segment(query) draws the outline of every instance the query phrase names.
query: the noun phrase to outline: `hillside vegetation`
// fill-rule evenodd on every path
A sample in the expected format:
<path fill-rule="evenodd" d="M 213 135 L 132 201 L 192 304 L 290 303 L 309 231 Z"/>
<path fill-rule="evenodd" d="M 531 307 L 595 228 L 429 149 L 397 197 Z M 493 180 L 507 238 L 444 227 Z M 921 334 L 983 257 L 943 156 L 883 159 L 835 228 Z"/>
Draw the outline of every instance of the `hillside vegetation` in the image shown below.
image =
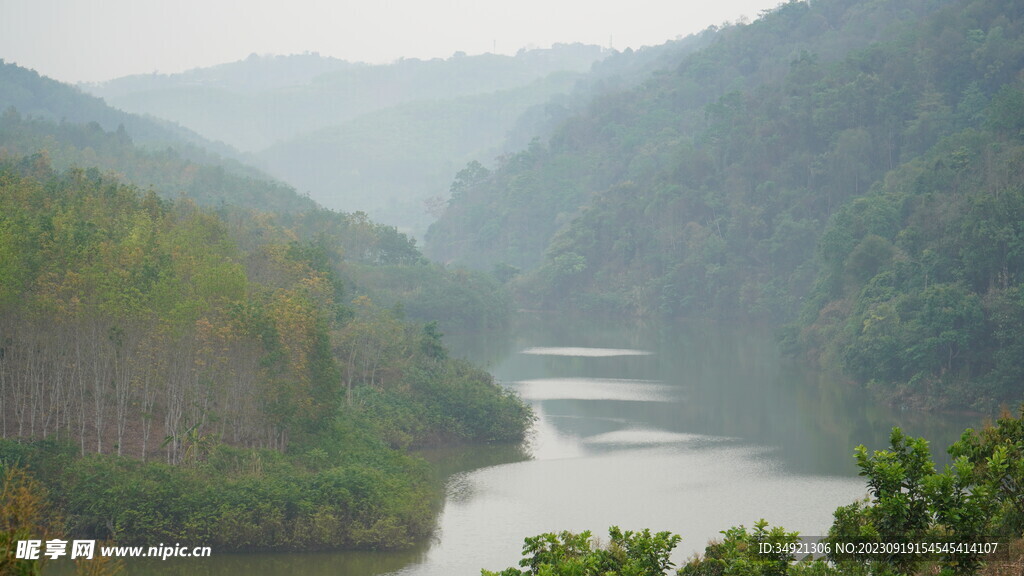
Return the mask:
<path fill-rule="evenodd" d="M 519 443 L 531 422 L 530 410 L 480 369 L 448 356 L 436 319 L 460 325 L 504 323 L 507 305 L 482 276 L 430 266 L 410 238 L 359 213 L 332 212 L 248 167 L 192 149 L 175 139 L 164 149 L 139 147 L 125 128 L 52 120 L 58 111 L 98 105 L 96 99 L 7 64 L 2 72 L 18 78 L 26 92 L 54 97 L 62 107 L 35 106 L 30 117 L 10 105 L 0 119 L 0 436 L 0 467 L 8 479 L 42 487 L 34 509 L 49 510 L 46 534 L 115 540 L 120 543 L 195 542 L 225 550 L 276 549 L 397 548 L 422 540 L 433 528 L 438 492 L 427 465 L 407 453 L 414 448 L 469 442 Z"/>
<path fill-rule="evenodd" d="M 168 201 L 102 176 L 97 169 L 54 172 L 40 154 L 0 164 L 0 430 L 5 438 L 47 440 L 37 445 L 2 444 L 6 456 L 42 472 L 72 533 L 130 542 L 215 540 L 226 549 L 370 546 L 402 546 L 428 533 L 432 524 L 426 471 L 400 450 L 443 442 L 505 442 L 522 440 L 530 412 L 484 372 L 448 357 L 435 325 L 413 325 L 364 296 L 351 298 L 338 276 L 332 254 L 321 244 L 298 240 L 293 233 L 260 214 L 229 213 L 225 219 L 186 200 Z M 311 523 L 321 526 L 322 538 L 303 539 Z M 153 476 L 165 478 L 156 494 L 145 487 Z M 326 481 L 337 482 L 340 491 L 322 491 Z"/>
<path fill-rule="evenodd" d="M 977 384 L 952 403 L 1020 398 L 1021 388 L 1014 367 L 1018 336 L 1011 328 L 1019 277 L 1015 244 L 1020 233 L 1012 202 L 1020 185 L 1017 148 L 1024 51 L 1020 5 L 1000 0 L 947 2 L 829 0 L 785 3 L 754 22 L 704 32 L 714 40 L 635 89 L 597 100 L 587 112 L 568 119 L 547 142 L 538 141 L 492 167 L 471 163 L 452 184 L 453 197 L 443 217 L 427 232 L 427 253 L 433 257 L 511 275 L 524 272 L 516 283 L 522 306 L 670 318 L 699 316 L 784 323 L 803 313 L 808 327 L 820 309 L 824 315 L 802 341 L 813 353 L 827 350 L 857 380 L 909 384 L 928 397 L 938 381 Z M 902 198 L 886 204 L 884 216 L 876 210 L 879 198 Z M 858 305 L 858 293 L 867 286 L 875 291 Z"/>
<path fill-rule="evenodd" d="M 437 321 L 446 330 L 502 326 L 507 320 L 508 304 L 496 285 L 479 274 L 443 270 L 427 264 L 413 240 L 395 228 L 371 220 L 365 213 L 330 211 L 284 184 L 247 165 L 213 155 L 180 140 L 171 140 L 160 148 L 138 145 L 122 123 L 108 130 L 97 122 L 81 123 L 51 120 L 59 111 L 71 111 L 80 116 L 102 103 L 72 88 L 9 64 L 0 70 L 20 82 L 19 91 L 34 94 L 42 101 L 61 101 L 60 109 L 31 108 L 39 115 L 25 116 L 14 104 L 20 100 L 0 100 L 0 107 L 6 106 L 0 120 L 0 156 L 14 160 L 40 152 L 54 169 L 60 171 L 75 167 L 96 168 L 102 174 L 153 192 L 165 199 L 188 198 L 199 205 L 217 210 L 223 218 L 246 218 L 252 210 L 288 229 L 295 239 L 318 243 L 333 254 L 333 262 L 353 293 L 370 295 L 388 307 L 400 304 L 411 318 L 423 322 Z M 137 117 L 104 108 L 104 114 L 130 122 L 144 122 Z M 417 290 L 389 288 L 407 284 L 410 278 L 420 283 Z"/>
<path fill-rule="evenodd" d="M 61 123 L 84 124 L 95 123 L 108 132 L 121 129 L 142 146 L 158 149 L 170 146 L 194 159 L 204 159 L 209 162 L 219 160 L 216 154 L 232 157 L 238 153 L 228 146 L 205 139 L 198 134 L 173 123 L 150 116 L 142 116 L 125 112 L 108 106 L 102 99 L 89 95 L 74 87 L 40 75 L 37 72 L 0 60 L 0 112 L 14 106 L 24 116 Z M 244 169 L 235 162 L 234 167 Z"/>

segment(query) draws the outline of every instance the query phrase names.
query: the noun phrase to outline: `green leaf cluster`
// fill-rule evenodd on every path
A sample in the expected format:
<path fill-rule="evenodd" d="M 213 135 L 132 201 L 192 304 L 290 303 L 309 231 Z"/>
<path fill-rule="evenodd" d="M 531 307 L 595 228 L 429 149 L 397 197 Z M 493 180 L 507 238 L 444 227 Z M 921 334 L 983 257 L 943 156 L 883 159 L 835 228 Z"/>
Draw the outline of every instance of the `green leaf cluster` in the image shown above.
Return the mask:
<path fill-rule="evenodd" d="M 605 576 L 610 575 L 633 576 L 648 576 L 663 575 L 674 566 L 669 556 L 681 538 L 668 532 L 660 532 L 652 535 L 648 529 L 638 532 L 624 531 L 614 526 L 609 529 L 609 543 L 603 547 L 596 544 L 588 530 L 580 533 L 562 532 L 558 534 L 548 533 L 524 539 L 523 558 L 519 564 L 527 570 L 511 568 L 498 572 L 482 571 L 483 576 Z"/>
<path fill-rule="evenodd" d="M 908 437 L 896 427 L 892 432 L 890 449 L 871 452 L 859 445 L 855 455 L 862 474 L 868 479 L 870 499 L 837 509 L 834 523 L 828 535 L 832 543 L 978 543 L 1002 540 L 1001 546 L 1024 533 L 1024 518 L 1020 514 L 1020 495 L 1015 482 L 1021 473 L 1020 428 L 1024 415 L 1023 406 L 1021 416 L 1016 418 L 1007 414 L 979 433 L 969 430 L 948 450 L 955 463 L 942 472 L 936 472 L 925 439 Z M 983 562 L 983 554 L 970 552 L 934 554 L 905 553 L 832 556 L 838 567 L 854 573 L 866 567 L 871 573 L 894 574 L 915 574 L 931 563 L 954 575 L 976 574 Z"/>

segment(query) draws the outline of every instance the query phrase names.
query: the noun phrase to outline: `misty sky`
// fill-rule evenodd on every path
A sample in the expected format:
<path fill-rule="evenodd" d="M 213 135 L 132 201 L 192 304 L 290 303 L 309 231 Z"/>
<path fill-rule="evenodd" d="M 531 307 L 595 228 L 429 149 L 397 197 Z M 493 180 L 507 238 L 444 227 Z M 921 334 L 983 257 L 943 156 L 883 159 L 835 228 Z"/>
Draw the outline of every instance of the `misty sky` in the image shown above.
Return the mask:
<path fill-rule="evenodd" d="M 616 49 L 653 45 L 743 16 L 754 20 L 762 10 L 778 5 L 781 0 L 502 0 L 393 0 L 389 1 L 269 0 L 0 0 L 0 58 L 66 82 L 99 81 L 136 73 L 168 73 L 243 59 L 250 54 L 290 54 L 313 52 L 352 61 L 383 63 L 400 58 L 447 58 L 457 51 L 473 54 L 495 51 L 509 55 L 524 47 L 547 47 L 554 43 L 580 42 L 607 46 L 610 40 Z"/>

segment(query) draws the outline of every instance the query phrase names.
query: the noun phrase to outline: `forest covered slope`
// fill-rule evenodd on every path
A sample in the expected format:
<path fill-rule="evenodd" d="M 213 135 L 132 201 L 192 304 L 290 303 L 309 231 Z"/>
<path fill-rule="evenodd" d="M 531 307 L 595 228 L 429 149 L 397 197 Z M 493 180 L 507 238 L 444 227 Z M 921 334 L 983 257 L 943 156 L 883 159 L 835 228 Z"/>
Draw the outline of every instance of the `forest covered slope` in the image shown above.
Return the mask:
<path fill-rule="evenodd" d="M 504 302 L 478 275 L 445 271 L 426 262 L 411 239 L 358 213 L 334 213 L 244 165 L 221 164 L 204 152 L 178 153 L 179 140 L 157 150 L 136 146 L 123 125 L 141 120 L 106 108 L 94 98 L 9 64 L 1 70 L 28 93 L 53 94 L 61 105 L 48 108 L 43 97 L 23 116 L 10 99 L 0 122 L 0 435 L 0 456 L 5 474 L 25 466 L 41 485 L 40 505 L 63 522 L 59 534 L 142 543 L 162 540 L 212 543 L 222 550 L 251 549 L 391 548 L 408 546 L 432 531 L 436 488 L 424 463 L 408 455 L 409 448 L 467 442 L 519 442 L 531 421 L 530 410 L 482 370 L 449 356 L 435 318 L 473 324 L 504 321 Z M 98 122 L 55 121 L 58 114 L 84 104 L 123 123 L 108 131 Z M 419 291 L 388 289 L 392 276 L 418 278 Z"/>
<path fill-rule="evenodd" d="M 107 131 L 115 131 L 122 127 L 125 133 L 141 146 L 158 149 L 170 146 L 193 159 L 210 162 L 223 161 L 220 156 L 235 157 L 238 153 L 233 148 L 204 138 L 197 133 L 172 122 L 154 117 L 134 114 L 110 107 L 104 100 L 88 94 L 77 88 L 40 75 L 35 71 L 0 60 L 0 103 L 5 111 L 9 107 L 14 107 L 24 116 L 61 123 L 84 124 L 95 123 Z M 253 170 L 233 162 L 232 166 L 240 170 Z"/>
<path fill-rule="evenodd" d="M 73 88 L 10 64 L 4 64 L 0 71 L 4 76 L 8 93 L 34 94 L 33 114 L 23 114 L 18 105 L 27 101 L 16 98 L 0 99 L 0 154 L 14 160 L 40 153 L 57 172 L 75 167 L 92 168 L 144 190 L 151 190 L 164 199 L 188 198 L 201 206 L 217 210 L 222 217 L 247 218 L 246 212 L 256 212 L 284 227 L 298 240 L 318 242 L 332 252 L 340 274 L 354 294 L 372 295 L 388 306 L 401 304 L 410 318 L 423 322 L 439 321 L 446 330 L 499 325 L 506 320 L 508 307 L 501 293 L 481 275 L 447 272 L 427 264 L 413 240 L 393 227 L 374 222 L 363 213 L 327 210 L 292 188 L 245 164 L 210 153 L 168 133 L 161 145 L 139 145 L 124 126 L 136 124 L 153 127 L 150 121 L 109 108 L 104 103 Z M 90 114 L 119 121 L 109 129 L 96 121 L 78 122 L 53 120 L 62 115 L 87 118 Z M 393 289 L 392 278 L 421 278 L 419 290 Z"/>
<path fill-rule="evenodd" d="M 825 310 L 830 346 L 805 334 L 815 351 L 829 348 L 857 380 L 912 384 L 923 394 L 938 380 L 989 382 L 953 403 L 1021 397 L 1019 376 L 994 374 L 1010 367 L 1020 339 L 1010 327 L 1017 307 L 1019 222 L 1012 214 L 1021 185 L 1017 147 L 1024 55 L 1022 6 L 1002 0 L 948 2 L 827 0 L 785 3 L 754 22 L 708 31 L 716 40 L 636 88 L 595 102 L 587 112 L 567 120 L 547 142 L 537 142 L 492 168 L 472 163 L 455 181 L 449 209 L 427 234 L 427 251 L 433 258 L 511 273 L 524 271 L 516 284 L 522 305 L 671 318 L 695 316 L 784 322 Z M 889 290 L 929 293 L 875 295 L 901 311 L 880 316 L 900 323 L 899 335 L 882 341 L 863 334 L 873 316 L 854 303 L 877 272 Z M 859 225 L 866 205 L 898 186 L 902 200 L 889 206 L 885 222 Z M 913 277 L 892 278 L 889 268 L 923 260 Z M 968 312 L 946 311 L 942 298 L 969 308 Z"/>

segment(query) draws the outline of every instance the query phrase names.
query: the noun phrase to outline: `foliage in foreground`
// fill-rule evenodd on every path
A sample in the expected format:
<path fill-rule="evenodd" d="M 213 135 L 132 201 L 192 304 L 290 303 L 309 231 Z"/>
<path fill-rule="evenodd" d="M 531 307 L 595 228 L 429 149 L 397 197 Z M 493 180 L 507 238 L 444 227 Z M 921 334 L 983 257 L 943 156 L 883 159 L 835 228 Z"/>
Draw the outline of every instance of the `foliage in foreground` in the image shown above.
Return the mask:
<path fill-rule="evenodd" d="M 637 576 L 652 574 L 662 574 L 673 566 L 669 556 L 681 538 L 668 532 L 662 532 L 652 535 L 648 529 L 639 532 L 625 531 L 613 526 L 609 529 L 610 543 L 605 547 L 597 546 L 588 530 L 578 534 L 564 531 L 557 535 L 549 533 L 526 539 L 523 549 L 524 558 L 519 565 L 528 569 L 524 571 L 511 567 L 499 572 L 482 571 L 482 576 L 576 576 L 614 574 Z"/>
<path fill-rule="evenodd" d="M 969 430 L 947 450 L 954 459 L 953 466 L 942 472 L 936 472 L 925 439 L 907 437 L 897 428 L 892 431 L 891 449 L 870 453 L 860 445 L 855 454 L 862 475 L 867 477 L 871 498 L 837 509 L 829 537 L 832 542 L 896 543 L 945 542 L 980 543 L 1021 537 L 1024 533 L 1024 519 L 1021 489 L 1024 483 L 1024 409 L 1022 405 L 1020 418 L 1005 412 L 995 423 L 979 432 Z M 949 574 L 975 574 L 984 563 L 981 553 L 944 553 L 938 556 L 921 554 L 878 555 L 835 558 L 838 566 L 852 573 L 865 569 L 882 574 L 914 574 L 933 562 Z"/>
<path fill-rule="evenodd" d="M 831 549 L 826 558 L 798 560 L 786 546 L 798 543 L 799 534 L 779 527 L 770 528 L 764 519 L 756 523 L 752 532 L 741 526 L 722 531 L 723 540 L 709 543 L 703 556 L 698 556 L 674 572 L 680 576 L 908 576 L 927 573 L 948 576 L 968 576 L 985 570 L 986 558 L 980 551 L 890 554 L 839 554 L 839 544 L 863 545 L 870 549 L 872 544 L 971 543 L 1000 542 L 1000 547 L 1024 537 L 1024 405 L 1018 418 L 1006 412 L 993 424 L 978 432 L 969 429 L 947 450 L 955 460 L 953 467 L 937 473 L 925 439 L 908 437 L 898 427 L 892 430 L 890 449 L 870 452 L 862 444 L 854 453 L 862 476 L 866 476 L 870 497 L 835 510 L 834 522 L 823 544 Z M 613 526 L 609 545 L 603 548 L 592 541 L 590 532 L 545 534 L 526 539 L 520 564 L 526 571 L 511 567 L 501 572 L 482 571 L 483 576 L 655 576 L 667 574 L 673 566 L 669 556 L 682 537 L 666 532 L 624 532 Z M 1019 569 L 1022 561 L 1010 559 L 1009 569 Z M 985 573 L 1001 574 L 999 565 Z"/>
<path fill-rule="evenodd" d="M 0 574 L 27 576 L 39 574 L 44 561 L 18 560 L 15 555 L 17 542 L 31 538 L 44 539 L 56 534 L 59 529 L 59 521 L 47 512 L 46 500 L 47 493 L 44 487 L 22 468 L 0 465 Z"/>
<path fill-rule="evenodd" d="M 336 431 L 336 445 L 313 449 L 301 456 L 290 457 L 272 450 L 245 450 L 219 445 L 192 466 L 178 466 L 107 455 L 76 456 L 73 445 L 50 442 L 21 444 L 11 441 L 0 441 L 0 457 L 24 474 L 46 479 L 45 489 L 39 505 L 45 516 L 60 515 L 65 521 L 49 533 L 66 538 L 110 539 L 121 545 L 147 545 L 157 541 L 209 546 L 219 550 L 314 550 L 348 548 L 402 548 L 429 534 L 434 521 L 434 491 L 425 464 L 381 446 L 371 435 L 353 429 Z M 41 538 L 39 530 L 28 530 L 18 538 Z"/>

